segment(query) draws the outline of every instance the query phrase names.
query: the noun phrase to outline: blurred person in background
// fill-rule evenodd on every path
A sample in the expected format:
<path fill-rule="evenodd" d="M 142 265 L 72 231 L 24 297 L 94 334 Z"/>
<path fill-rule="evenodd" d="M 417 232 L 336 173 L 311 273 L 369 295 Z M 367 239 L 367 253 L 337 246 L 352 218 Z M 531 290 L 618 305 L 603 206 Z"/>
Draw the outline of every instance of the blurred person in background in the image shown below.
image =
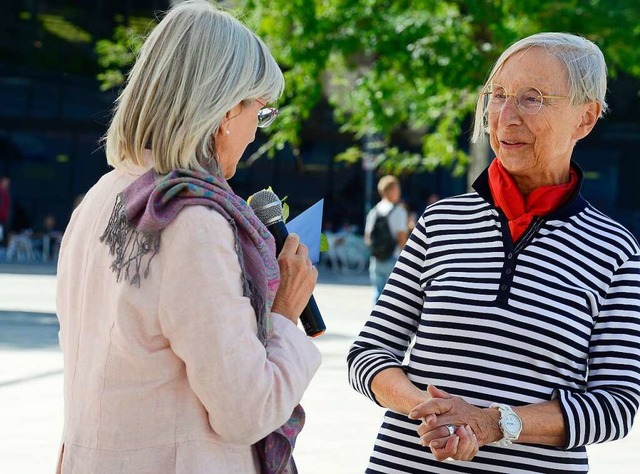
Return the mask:
<path fill-rule="evenodd" d="M 49 213 L 43 219 L 41 231 L 40 233 L 42 250 L 42 259 L 44 262 L 53 261 L 57 261 L 60 243 L 62 238 L 62 232 L 58 230 L 56 219 L 53 214 Z"/>
<path fill-rule="evenodd" d="M 0 179 L 0 247 L 6 246 L 6 242 L 8 238 L 9 226 L 9 222 L 11 207 L 10 178 L 3 175 Z"/>
<path fill-rule="evenodd" d="M 267 127 L 276 117 L 278 110 L 265 105 L 279 97 L 284 86 L 282 73 L 264 43 L 236 19 L 207 2 L 195 0 L 175 5 L 146 39 L 120 96 L 106 138 L 107 160 L 115 169 L 101 178 L 76 208 L 63 238 L 58 267 L 57 304 L 64 361 L 64 426 L 58 473 L 248 473 L 297 472 L 290 454 L 305 417 L 298 403 L 320 363 L 319 351 L 297 324 L 315 285 L 317 273 L 297 235 L 290 235 L 276 260 L 274 239 L 243 199 L 234 194 L 228 183 L 247 145 L 254 140 L 257 127 Z"/>
<path fill-rule="evenodd" d="M 430 193 L 427 199 L 427 203 L 426 205 L 428 206 L 440 200 L 441 198 L 441 196 L 437 193 Z"/>
<path fill-rule="evenodd" d="M 369 265 L 370 280 L 374 290 L 374 302 L 377 301 L 392 270 L 398 256 L 408 237 L 408 216 L 407 209 L 401 204 L 401 187 L 398 179 L 394 176 L 387 175 L 380 178 L 377 187 L 381 200 L 367 213 L 365 228 L 365 244 L 369 247 L 371 254 Z"/>
<path fill-rule="evenodd" d="M 348 355 L 351 386 L 387 409 L 370 461 L 369 473 L 586 473 L 589 469 L 585 446 L 620 439 L 629 433 L 640 403 L 640 247 L 631 233 L 588 203 L 580 193 L 584 174 L 571 157 L 576 143 L 588 135 L 606 108 L 606 64 L 597 45 L 577 35 L 544 32 L 517 41 L 499 57 L 477 102 L 474 140 L 482 139 L 487 132 L 496 158 L 475 182 L 473 193 L 440 200 L 426 209 L 406 245 L 379 300 Z"/>

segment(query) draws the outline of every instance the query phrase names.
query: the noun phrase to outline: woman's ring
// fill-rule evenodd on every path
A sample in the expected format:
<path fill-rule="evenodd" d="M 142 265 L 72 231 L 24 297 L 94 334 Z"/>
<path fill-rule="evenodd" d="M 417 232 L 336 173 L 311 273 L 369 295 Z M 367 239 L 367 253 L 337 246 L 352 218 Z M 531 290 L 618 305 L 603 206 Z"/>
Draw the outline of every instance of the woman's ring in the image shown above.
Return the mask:
<path fill-rule="evenodd" d="M 448 430 L 450 436 L 454 434 L 455 434 L 457 428 L 456 426 L 451 424 L 446 424 L 448 425 L 445 425 Z"/>

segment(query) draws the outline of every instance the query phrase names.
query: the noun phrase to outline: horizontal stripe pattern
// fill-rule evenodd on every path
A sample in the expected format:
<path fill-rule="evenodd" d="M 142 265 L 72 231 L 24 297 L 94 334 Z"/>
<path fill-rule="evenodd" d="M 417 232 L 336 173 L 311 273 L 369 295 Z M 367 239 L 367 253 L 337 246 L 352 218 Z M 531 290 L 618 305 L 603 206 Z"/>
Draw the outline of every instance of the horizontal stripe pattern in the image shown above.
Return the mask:
<path fill-rule="evenodd" d="M 565 449 L 518 444 L 506 448 L 484 446 L 472 462 L 439 462 L 418 442 L 417 423 L 389 410 L 384 417 L 367 473 L 477 473 L 588 472 L 585 445 L 619 439 L 627 434 L 640 404 L 640 253 L 636 240 L 628 231 L 586 203 L 570 215 L 535 222 L 530 235 L 511 249 L 511 241 L 502 237 L 503 216 L 476 192 L 439 201 L 427 209 L 418 222 L 368 320 L 348 354 L 349 380 L 354 389 L 376 402 L 370 382 L 377 373 L 389 367 L 403 367 L 410 380 L 423 390 L 431 383 L 480 407 L 496 402 L 521 405 L 559 399 L 568 429 Z"/>

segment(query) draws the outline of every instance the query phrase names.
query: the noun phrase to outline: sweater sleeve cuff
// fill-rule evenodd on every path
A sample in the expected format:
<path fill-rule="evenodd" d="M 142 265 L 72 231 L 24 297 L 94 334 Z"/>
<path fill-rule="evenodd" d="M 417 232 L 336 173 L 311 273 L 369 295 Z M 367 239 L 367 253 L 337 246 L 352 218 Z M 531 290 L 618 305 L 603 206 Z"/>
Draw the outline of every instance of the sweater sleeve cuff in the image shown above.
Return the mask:
<path fill-rule="evenodd" d="M 576 446 L 570 441 L 576 439 L 575 432 L 576 434 L 575 424 L 571 422 L 570 418 L 567 412 L 568 408 L 568 404 L 565 390 L 555 389 L 553 392 L 552 400 L 558 400 L 563 417 L 565 429 L 565 440 L 562 449 L 569 449 Z"/>
<path fill-rule="evenodd" d="M 371 385 L 374 378 L 379 372 L 389 368 L 402 368 L 402 365 L 392 356 L 385 352 L 364 350 L 362 351 L 352 351 L 349 357 L 349 382 L 354 389 L 367 397 L 379 406 L 383 406 L 377 400 L 372 390 Z"/>
<path fill-rule="evenodd" d="M 565 389 L 556 389 L 556 396 L 563 414 L 566 434 L 565 449 L 570 449 L 624 438 L 630 431 L 638 406 L 637 396 L 631 391 L 611 388 L 607 389 L 600 388 L 585 392 L 578 392 Z"/>

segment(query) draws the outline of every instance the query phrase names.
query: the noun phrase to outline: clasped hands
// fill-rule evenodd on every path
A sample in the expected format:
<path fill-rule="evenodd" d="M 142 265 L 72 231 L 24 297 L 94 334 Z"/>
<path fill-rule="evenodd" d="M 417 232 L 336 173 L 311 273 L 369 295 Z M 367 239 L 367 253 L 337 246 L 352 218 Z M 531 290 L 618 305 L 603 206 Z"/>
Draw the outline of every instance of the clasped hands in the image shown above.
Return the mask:
<path fill-rule="evenodd" d="M 422 421 L 417 430 L 422 446 L 429 446 L 436 460 L 441 461 L 449 458 L 462 461 L 468 461 L 474 458 L 478 451 L 479 447 L 502 438 L 498 422 L 499 416 L 497 410 L 490 410 L 476 407 L 468 403 L 459 397 L 455 397 L 432 385 L 428 385 L 427 392 L 431 399 L 415 406 L 408 415 L 410 419 Z M 451 435 L 448 426 L 452 426 L 455 431 Z"/>

